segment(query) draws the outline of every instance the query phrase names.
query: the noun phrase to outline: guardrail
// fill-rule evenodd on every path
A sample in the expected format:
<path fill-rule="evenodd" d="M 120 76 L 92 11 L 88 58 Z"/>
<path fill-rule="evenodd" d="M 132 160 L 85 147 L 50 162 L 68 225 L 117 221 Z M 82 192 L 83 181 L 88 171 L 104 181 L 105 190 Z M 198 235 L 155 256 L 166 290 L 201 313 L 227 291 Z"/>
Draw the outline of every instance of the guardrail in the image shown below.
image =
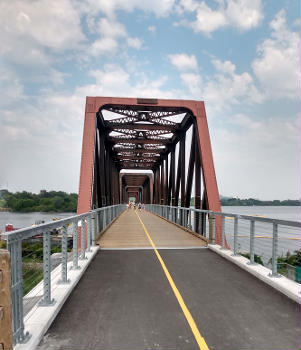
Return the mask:
<path fill-rule="evenodd" d="M 10 253 L 11 261 L 11 288 L 12 310 L 12 316 L 13 338 L 14 344 L 20 343 L 24 343 L 29 339 L 30 334 L 24 332 L 24 312 L 23 308 L 24 302 L 23 298 L 24 284 L 23 278 L 25 274 L 23 260 L 29 256 L 22 254 L 22 243 L 26 240 L 31 239 L 37 235 L 41 235 L 43 240 L 43 294 L 39 301 L 39 306 L 47 307 L 55 303 L 51 296 L 52 292 L 51 277 L 51 243 L 52 233 L 57 230 L 61 230 L 61 252 L 60 256 L 61 274 L 60 284 L 68 284 L 67 255 L 67 231 L 68 225 L 72 230 L 73 245 L 72 258 L 72 269 L 79 269 L 78 259 L 82 260 L 86 259 L 85 253 L 89 251 L 95 244 L 97 234 L 103 230 L 125 208 L 125 205 L 114 205 L 93 210 L 89 212 L 56 221 L 43 224 L 33 227 L 20 229 L 2 234 L 1 238 L 7 242 L 7 248 Z"/>
<path fill-rule="evenodd" d="M 198 234 L 200 234 L 209 239 L 210 244 L 215 244 L 215 238 L 216 218 L 220 218 L 221 224 L 221 249 L 229 249 L 233 250 L 233 256 L 245 255 L 250 260 L 249 264 L 253 265 L 259 262 L 271 268 L 271 272 L 270 277 L 280 277 L 279 272 L 296 281 L 301 283 L 301 266 L 296 267 L 293 274 L 290 269 L 286 274 L 282 263 L 278 261 L 280 257 L 284 257 L 290 251 L 301 249 L 297 246 L 296 241 L 301 241 L 301 222 L 284 220 L 254 216 L 220 212 L 214 212 L 209 210 L 152 204 L 146 205 L 146 209 Z"/>

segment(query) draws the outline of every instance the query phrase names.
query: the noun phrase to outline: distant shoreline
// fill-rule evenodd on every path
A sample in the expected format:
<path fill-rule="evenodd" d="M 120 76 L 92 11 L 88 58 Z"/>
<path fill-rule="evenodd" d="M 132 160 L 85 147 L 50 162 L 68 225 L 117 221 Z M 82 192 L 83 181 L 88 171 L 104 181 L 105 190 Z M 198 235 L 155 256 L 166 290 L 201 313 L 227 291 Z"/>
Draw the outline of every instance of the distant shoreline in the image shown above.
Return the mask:
<path fill-rule="evenodd" d="M 234 206 L 245 207 L 249 207 L 254 206 L 254 207 L 258 206 L 271 207 L 296 207 L 301 206 L 301 202 L 300 204 L 288 204 L 286 205 L 282 204 L 278 205 L 268 204 L 255 204 L 251 205 L 239 204 L 225 204 L 221 203 L 221 206 Z"/>
<path fill-rule="evenodd" d="M 264 201 L 251 198 L 247 199 L 231 198 L 223 198 L 222 196 L 221 201 L 221 205 L 224 206 L 275 206 L 301 206 L 301 204 L 300 200 L 287 200 L 279 201 L 281 200 Z"/>

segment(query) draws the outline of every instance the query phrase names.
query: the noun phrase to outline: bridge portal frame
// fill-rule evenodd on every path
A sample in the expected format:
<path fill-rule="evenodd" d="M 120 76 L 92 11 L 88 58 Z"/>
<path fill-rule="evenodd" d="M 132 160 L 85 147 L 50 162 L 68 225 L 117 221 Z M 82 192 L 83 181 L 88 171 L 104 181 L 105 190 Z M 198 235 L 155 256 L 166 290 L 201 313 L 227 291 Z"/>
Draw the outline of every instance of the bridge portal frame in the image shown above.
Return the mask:
<path fill-rule="evenodd" d="M 135 98 L 99 97 L 87 97 L 86 102 L 82 149 L 78 204 L 77 214 L 91 210 L 93 206 L 93 182 L 100 179 L 95 178 L 95 147 L 101 147 L 102 140 L 98 140 L 96 135 L 97 125 L 97 113 L 107 106 L 125 106 L 143 109 L 153 108 L 153 110 L 180 108 L 188 110 L 193 119 L 193 126 L 191 148 L 187 176 L 185 176 L 185 156 L 186 130 L 178 130 L 177 135 L 179 146 L 177 170 L 175 167 L 175 144 L 168 144 L 168 153 L 170 153 L 170 162 L 167 153 L 155 161 L 152 169 L 154 174 L 153 187 L 153 203 L 162 204 L 180 205 L 184 207 L 190 206 L 193 174 L 195 178 L 195 208 L 210 210 L 217 212 L 221 211 L 220 201 L 215 171 L 204 101 Z M 109 204 L 106 200 L 101 203 L 101 206 L 120 203 L 121 197 L 119 175 L 121 168 L 114 166 L 114 159 L 106 158 L 107 164 L 103 164 L 107 179 L 111 182 L 109 185 L 112 192 L 112 197 Z M 216 241 L 220 243 L 221 223 L 217 219 L 216 226 Z M 201 193 L 201 176 L 203 176 L 204 189 Z M 148 143 L 155 144 L 159 141 L 148 139 Z M 200 218 L 196 218 L 198 226 Z M 104 186 L 100 182 L 98 186 Z M 103 161 L 100 156 L 99 161 Z M 112 140 L 117 138 L 111 137 Z"/>

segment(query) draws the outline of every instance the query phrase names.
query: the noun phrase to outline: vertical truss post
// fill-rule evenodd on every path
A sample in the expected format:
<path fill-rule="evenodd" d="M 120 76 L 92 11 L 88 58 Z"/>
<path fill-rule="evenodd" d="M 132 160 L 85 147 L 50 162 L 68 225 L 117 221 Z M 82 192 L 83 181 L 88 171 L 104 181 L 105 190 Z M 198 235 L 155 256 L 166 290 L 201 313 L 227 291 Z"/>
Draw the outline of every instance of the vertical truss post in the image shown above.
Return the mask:
<path fill-rule="evenodd" d="M 175 194 L 175 204 L 173 205 L 178 206 L 179 204 L 179 197 L 180 185 L 182 185 L 182 183 L 183 169 L 185 172 L 185 135 L 182 131 L 180 135 L 178 158 L 177 171 L 176 183 Z M 184 180 L 184 185 L 185 183 L 185 178 Z M 183 163 L 183 159 L 184 161 L 184 166 Z M 184 186 L 184 190 L 185 192 L 185 188 Z M 182 194 L 182 190 L 181 188 L 181 192 Z M 182 198 L 181 201 L 182 203 Z"/>
<path fill-rule="evenodd" d="M 165 174 L 164 191 L 164 205 L 168 205 L 169 204 L 168 201 L 168 157 L 166 154 L 165 159 Z"/>
<path fill-rule="evenodd" d="M 199 144 L 198 140 L 196 136 L 196 124 L 194 124 L 193 127 L 194 132 L 195 136 L 194 148 L 195 152 L 195 202 L 194 204 L 196 209 L 201 209 L 201 161 L 200 157 Z M 204 216 L 198 212 L 196 212 L 195 219 L 195 225 L 194 223 L 195 228 L 195 232 L 199 232 L 203 235 L 202 224 L 200 228 L 200 218 Z"/>
<path fill-rule="evenodd" d="M 185 207 L 188 207 L 189 209 L 191 199 L 192 183 L 193 179 L 193 175 L 195 159 L 195 128 L 193 128 L 191 143 L 190 156 L 188 170 L 187 177 L 186 190 L 185 203 Z"/>
<path fill-rule="evenodd" d="M 102 133 L 99 133 L 99 140 L 100 140 L 99 144 L 100 152 L 99 150 L 100 172 L 101 176 L 100 187 L 101 190 L 99 191 L 101 192 L 100 199 L 99 207 L 106 205 L 106 199 L 105 201 L 106 195 L 106 173 L 105 169 L 106 169 L 105 163 L 106 165 L 105 158 L 105 142 L 104 137 L 106 136 Z"/>
<path fill-rule="evenodd" d="M 184 133 L 180 141 L 181 165 L 181 207 L 184 207 L 185 205 L 185 155 L 186 133 Z M 183 225 L 183 221 L 181 224 Z"/>
<path fill-rule="evenodd" d="M 197 126 L 197 135 L 199 146 L 200 156 L 203 172 L 203 176 L 204 184 L 206 195 L 206 199 L 208 207 L 207 209 L 217 212 L 221 212 L 221 208 L 219 195 L 214 166 L 213 157 L 208 126 L 205 108 L 204 103 L 200 103 L 198 108 L 196 109 L 195 114 Z M 221 231 L 222 221 L 220 216 L 218 216 L 215 221 L 216 228 L 215 229 L 215 236 L 217 244 L 221 244 Z M 226 248 L 228 248 L 228 244 L 226 242 Z"/>
<path fill-rule="evenodd" d="M 175 147 L 173 147 L 170 152 L 170 165 L 169 172 L 168 191 L 168 195 L 167 197 L 168 205 L 173 205 L 171 198 L 174 197 L 175 181 Z"/>
<path fill-rule="evenodd" d="M 161 183 L 160 185 L 161 191 L 160 204 L 162 205 L 166 204 L 164 202 L 165 190 L 164 186 L 165 182 L 165 176 L 164 171 L 165 173 L 164 163 L 164 159 L 162 159 L 162 163 L 160 167 L 161 171 L 161 177 L 160 179 Z"/>
<path fill-rule="evenodd" d="M 157 189 L 157 204 L 162 204 L 160 203 L 161 197 L 161 193 L 160 178 L 160 167 L 158 167 L 157 170 L 157 187 L 156 185 Z"/>

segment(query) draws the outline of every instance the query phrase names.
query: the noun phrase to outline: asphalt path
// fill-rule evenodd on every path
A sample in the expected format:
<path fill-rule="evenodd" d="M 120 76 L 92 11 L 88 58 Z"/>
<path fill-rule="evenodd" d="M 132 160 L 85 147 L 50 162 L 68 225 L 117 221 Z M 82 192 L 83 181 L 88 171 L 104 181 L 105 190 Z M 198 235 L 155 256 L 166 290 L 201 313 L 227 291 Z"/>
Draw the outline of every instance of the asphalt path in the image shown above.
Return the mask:
<path fill-rule="evenodd" d="M 67 301 L 38 348 L 51 350 L 88 349 L 120 350 L 153 349 L 199 349 L 182 311 L 155 255 L 152 250 L 130 251 L 100 251 Z M 189 250 L 160 250 L 161 255 L 200 331 L 210 349 L 294 350 L 298 349 L 301 334 L 299 306 L 246 272 L 207 249 Z"/>
<path fill-rule="evenodd" d="M 300 306 L 250 274 L 206 248 L 197 249 L 178 249 L 100 250 L 77 286 L 73 291 L 39 346 L 38 350 L 126 350 L 154 349 L 174 350 L 197 349 L 238 350 L 295 350 L 299 348 L 301 339 Z M 152 239 L 152 219 L 141 214 L 141 225 L 152 246 L 156 247 Z"/>

